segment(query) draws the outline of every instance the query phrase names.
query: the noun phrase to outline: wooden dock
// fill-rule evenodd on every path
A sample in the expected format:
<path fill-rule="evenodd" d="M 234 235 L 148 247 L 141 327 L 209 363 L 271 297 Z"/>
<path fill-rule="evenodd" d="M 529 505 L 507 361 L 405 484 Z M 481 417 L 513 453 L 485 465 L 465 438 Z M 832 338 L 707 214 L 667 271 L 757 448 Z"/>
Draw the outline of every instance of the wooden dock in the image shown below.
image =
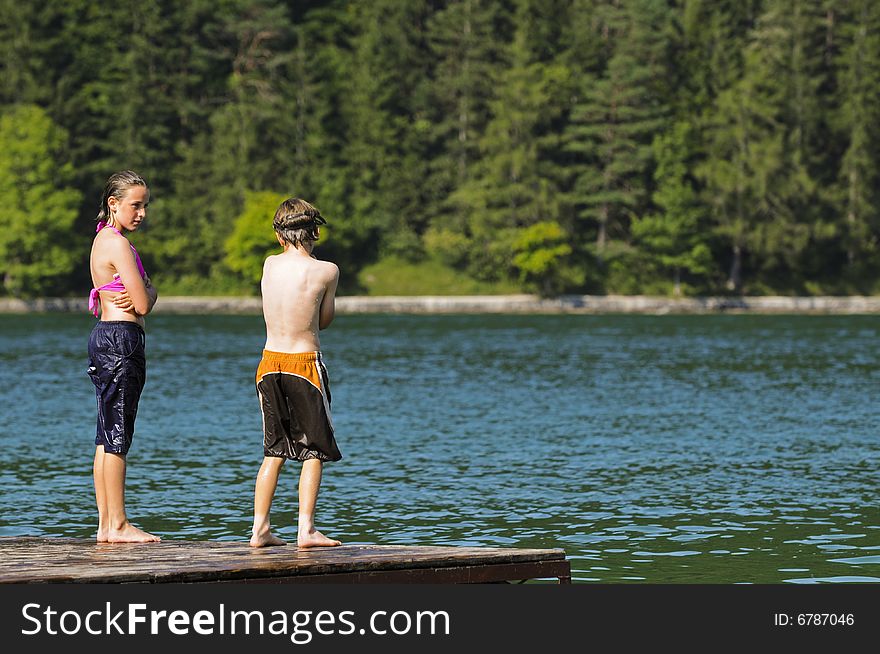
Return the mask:
<path fill-rule="evenodd" d="M 331 548 L 299 549 L 292 545 L 254 549 L 243 542 L 195 541 L 172 540 L 146 544 L 99 544 L 87 539 L 31 537 L 0 537 L 0 583 L 392 583 L 499 583 L 554 578 L 560 583 L 571 583 L 570 565 L 562 549 L 525 549 L 474 547 L 438 547 L 383 545 L 347 545 Z"/>

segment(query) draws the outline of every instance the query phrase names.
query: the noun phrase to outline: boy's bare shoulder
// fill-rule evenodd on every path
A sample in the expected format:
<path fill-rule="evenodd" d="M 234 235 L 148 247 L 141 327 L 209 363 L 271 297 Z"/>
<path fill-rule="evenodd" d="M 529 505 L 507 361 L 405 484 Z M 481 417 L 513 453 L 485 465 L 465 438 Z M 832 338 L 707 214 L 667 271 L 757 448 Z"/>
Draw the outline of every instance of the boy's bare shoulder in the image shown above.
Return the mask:
<path fill-rule="evenodd" d="M 264 259 L 263 269 L 266 270 L 272 266 L 275 261 L 281 255 L 271 255 L 267 256 L 265 260 Z"/>
<path fill-rule="evenodd" d="M 337 278 L 339 275 L 339 267 L 334 263 L 330 261 L 315 259 L 316 263 L 320 264 L 322 270 L 327 274 L 328 278 Z"/>

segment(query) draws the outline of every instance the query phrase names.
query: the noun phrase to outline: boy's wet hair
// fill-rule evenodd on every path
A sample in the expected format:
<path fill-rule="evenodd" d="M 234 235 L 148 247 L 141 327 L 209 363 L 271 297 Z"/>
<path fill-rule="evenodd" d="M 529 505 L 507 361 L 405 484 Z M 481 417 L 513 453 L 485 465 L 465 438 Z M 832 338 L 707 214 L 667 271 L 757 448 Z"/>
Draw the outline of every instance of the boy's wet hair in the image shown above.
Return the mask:
<path fill-rule="evenodd" d="M 122 199 L 128 189 L 134 186 L 142 186 L 148 189 L 148 185 L 141 175 L 131 170 L 123 170 L 114 173 L 109 177 L 105 184 L 101 197 L 99 211 L 96 217 L 96 223 L 107 222 L 110 216 L 108 201 L 110 197 L 114 197 L 118 200 Z"/>
<path fill-rule="evenodd" d="M 275 214 L 273 221 L 273 227 L 282 240 L 294 247 L 318 240 L 318 227 L 327 223 L 317 209 L 306 201 L 299 198 L 289 198 L 280 205 Z"/>

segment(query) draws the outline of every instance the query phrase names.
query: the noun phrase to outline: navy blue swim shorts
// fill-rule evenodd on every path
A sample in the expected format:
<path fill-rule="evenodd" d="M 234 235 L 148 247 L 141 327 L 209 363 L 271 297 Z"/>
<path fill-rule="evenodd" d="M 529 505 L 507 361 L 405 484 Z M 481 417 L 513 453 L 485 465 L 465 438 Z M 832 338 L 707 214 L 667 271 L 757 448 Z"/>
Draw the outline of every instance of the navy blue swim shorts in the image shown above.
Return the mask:
<path fill-rule="evenodd" d="M 91 333 L 88 345 L 89 363 L 88 374 L 95 385 L 97 402 L 97 429 L 95 445 L 103 445 L 105 452 L 125 455 L 131 446 L 139 400 L 146 378 L 145 341 L 144 330 L 137 323 L 125 321 L 98 321 Z"/>

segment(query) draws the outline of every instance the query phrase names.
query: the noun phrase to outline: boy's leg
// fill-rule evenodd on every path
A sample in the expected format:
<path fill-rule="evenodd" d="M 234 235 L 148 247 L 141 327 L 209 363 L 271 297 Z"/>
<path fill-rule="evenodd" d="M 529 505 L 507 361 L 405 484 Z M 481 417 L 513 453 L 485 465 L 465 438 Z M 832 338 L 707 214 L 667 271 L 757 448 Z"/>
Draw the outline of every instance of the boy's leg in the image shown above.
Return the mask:
<path fill-rule="evenodd" d="M 285 458 L 265 456 L 255 483 L 254 509 L 254 519 L 250 543 L 251 547 L 260 547 L 272 545 L 285 545 L 285 541 L 271 534 L 270 521 L 270 511 L 280 472 L 285 460 Z"/>
<path fill-rule="evenodd" d="M 105 524 L 107 528 L 107 541 L 113 543 L 126 543 L 155 542 L 161 539 L 136 527 L 128 521 L 126 516 L 124 490 L 126 471 L 126 455 L 104 452 L 101 458 L 100 468 L 103 479 L 104 500 L 106 507 L 106 515 Z"/>
<path fill-rule="evenodd" d="M 316 459 L 309 459 L 303 462 L 299 485 L 299 507 L 297 543 L 299 547 L 341 546 L 341 541 L 328 538 L 314 528 L 315 507 L 322 476 L 323 461 Z"/>

